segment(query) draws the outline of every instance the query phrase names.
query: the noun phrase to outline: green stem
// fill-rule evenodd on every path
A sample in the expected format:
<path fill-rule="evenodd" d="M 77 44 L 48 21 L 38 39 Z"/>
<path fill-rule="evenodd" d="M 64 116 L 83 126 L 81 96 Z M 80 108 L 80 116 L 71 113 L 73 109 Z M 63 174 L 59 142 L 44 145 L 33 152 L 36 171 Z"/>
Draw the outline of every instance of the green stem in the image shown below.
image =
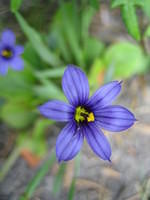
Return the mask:
<path fill-rule="evenodd" d="M 17 146 L 13 151 L 3 166 L 2 170 L 0 172 L 0 181 L 2 181 L 5 177 L 12 166 L 15 162 L 19 156 L 21 149 L 22 148 Z"/>
<path fill-rule="evenodd" d="M 56 158 L 55 155 L 54 151 L 51 155 L 51 157 L 46 161 L 45 162 L 42 166 L 37 173 L 30 182 L 25 190 L 24 195 L 20 197 L 20 200 L 29 200 L 32 196 L 35 190 L 40 183 L 41 181 L 50 170 L 53 165 L 53 162 L 54 164 Z"/>

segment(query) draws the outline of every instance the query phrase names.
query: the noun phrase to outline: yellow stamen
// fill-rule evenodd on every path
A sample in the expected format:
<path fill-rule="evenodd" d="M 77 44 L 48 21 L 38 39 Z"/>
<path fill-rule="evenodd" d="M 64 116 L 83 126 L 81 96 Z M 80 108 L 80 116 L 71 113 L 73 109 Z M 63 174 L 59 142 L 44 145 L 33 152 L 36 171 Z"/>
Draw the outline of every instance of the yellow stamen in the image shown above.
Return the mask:
<path fill-rule="evenodd" d="M 8 58 L 10 58 L 12 56 L 12 52 L 9 50 L 3 50 L 2 52 L 2 56 Z"/>
<path fill-rule="evenodd" d="M 91 111 L 91 114 L 90 112 L 87 118 L 88 123 L 89 122 L 93 122 L 95 120 L 94 115 Z"/>
<path fill-rule="evenodd" d="M 76 122 L 80 123 L 81 122 L 87 121 L 88 122 L 93 122 L 95 119 L 93 112 L 89 112 L 84 108 L 80 106 L 76 108 L 75 117 Z"/>

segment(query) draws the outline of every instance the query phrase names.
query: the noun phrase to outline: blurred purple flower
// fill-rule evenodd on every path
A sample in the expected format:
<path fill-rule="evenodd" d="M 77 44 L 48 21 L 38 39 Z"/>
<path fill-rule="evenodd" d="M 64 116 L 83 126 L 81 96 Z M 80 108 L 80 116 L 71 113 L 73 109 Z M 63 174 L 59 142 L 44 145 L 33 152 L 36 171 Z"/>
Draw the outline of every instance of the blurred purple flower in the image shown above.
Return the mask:
<path fill-rule="evenodd" d="M 24 47 L 20 45 L 15 45 L 16 39 L 14 34 L 11 30 L 7 29 L 8 30 L 3 31 L 1 35 L 0 44 L 0 75 L 6 75 L 8 70 L 8 67 L 10 67 L 15 70 L 22 70 L 24 66 L 24 63 L 20 56 L 23 52 L 24 51 Z"/>
<path fill-rule="evenodd" d="M 110 105 L 116 98 L 119 94 L 121 90 L 121 82 L 113 81 L 104 85 L 100 88 L 89 98 L 89 86 L 87 78 L 85 74 L 79 68 L 72 65 L 69 65 L 65 71 L 62 81 L 62 86 L 64 93 L 68 100 L 70 104 L 57 100 L 49 101 L 39 107 L 40 113 L 46 117 L 58 121 L 63 121 L 68 122 L 66 126 L 63 129 L 57 139 L 56 146 L 56 154 L 59 162 L 71 160 L 73 158 L 74 158 L 81 148 L 85 136 L 88 143 L 92 149 L 98 156 L 104 160 L 110 160 L 111 154 L 111 148 L 109 143 L 107 139 L 101 130 L 101 128 L 111 131 L 117 132 L 126 130 L 133 125 L 136 120 L 133 114 L 127 109 L 121 106 L 117 105 Z"/>

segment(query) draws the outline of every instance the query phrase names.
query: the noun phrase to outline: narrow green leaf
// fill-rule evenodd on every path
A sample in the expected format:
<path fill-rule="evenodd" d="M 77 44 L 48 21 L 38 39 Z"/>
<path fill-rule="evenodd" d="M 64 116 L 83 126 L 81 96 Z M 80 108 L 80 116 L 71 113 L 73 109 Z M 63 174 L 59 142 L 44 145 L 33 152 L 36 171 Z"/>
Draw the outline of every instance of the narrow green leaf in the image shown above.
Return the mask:
<path fill-rule="evenodd" d="M 80 155 L 81 157 L 80 152 L 75 159 L 75 165 L 74 178 L 73 177 L 72 182 L 69 189 L 68 196 L 68 200 L 73 200 L 74 199 L 75 191 L 75 185 L 76 177 L 79 173 L 80 169 L 80 158 L 81 160 Z"/>
<path fill-rule="evenodd" d="M 69 189 L 68 196 L 68 200 L 73 200 L 74 199 L 75 191 L 75 179 L 73 178 L 71 185 Z"/>
<path fill-rule="evenodd" d="M 138 6 L 143 6 L 144 5 L 144 1 L 142 0 L 112 0 L 111 5 L 112 8 L 119 7 L 117 6 L 132 4 L 133 6 L 137 5 Z"/>
<path fill-rule="evenodd" d="M 66 38 L 64 36 L 63 29 L 61 25 L 60 24 L 60 17 L 59 17 L 54 20 L 53 24 L 51 24 L 51 31 L 49 36 L 48 37 L 48 41 L 53 48 L 58 54 L 58 55 L 61 54 L 61 55 L 65 61 L 65 62 L 70 63 L 71 63 L 71 59 L 72 57 L 71 53 L 68 49 L 68 44 L 67 46 Z"/>
<path fill-rule="evenodd" d="M 32 131 L 32 136 L 34 137 L 34 141 L 36 139 L 39 139 L 43 137 L 46 129 L 53 123 L 55 122 L 48 120 L 50 119 L 44 119 L 46 118 L 42 119 L 38 119 L 35 124 L 34 129 Z"/>
<path fill-rule="evenodd" d="M 62 92 L 57 85 L 52 82 L 53 81 L 47 80 L 42 80 L 44 81 L 43 85 L 37 86 L 36 85 L 33 89 L 36 95 L 40 98 L 47 99 L 47 100 L 55 97 L 57 100 L 57 98 L 62 100 L 63 98 L 64 100 L 64 96 Z"/>
<path fill-rule="evenodd" d="M 112 0 L 111 3 L 111 7 L 113 8 L 126 4 L 127 1 L 125 0 Z"/>
<path fill-rule="evenodd" d="M 135 8 L 132 4 L 124 4 L 126 5 L 122 5 L 121 8 L 121 12 L 123 20 L 130 35 L 138 41 L 141 39 L 139 27 Z"/>
<path fill-rule="evenodd" d="M 49 64 L 54 67 L 55 67 L 62 64 L 61 63 L 61 62 L 57 56 L 46 47 L 42 40 L 40 36 L 33 28 L 28 25 L 28 24 L 21 15 L 17 12 L 16 13 L 16 17 L 23 31 L 29 40 L 33 47 L 37 53 L 41 58 L 42 59 Z"/>
<path fill-rule="evenodd" d="M 59 170 L 56 176 L 55 177 L 54 183 L 53 186 L 53 193 L 55 196 L 59 194 L 61 190 L 63 182 L 64 172 L 65 172 L 66 164 L 65 165 L 64 163 L 60 165 Z"/>
<path fill-rule="evenodd" d="M 150 20 L 150 0 L 142 0 L 143 4 L 144 4 L 142 8 L 144 11 L 144 12 L 148 17 Z"/>
<path fill-rule="evenodd" d="M 52 167 L 54 162 L 55 162 L 56 158 L 55 157 L 55 153 L 53 152 L 48 160 L 46 161 L 45 162 L 34 177 L 33 178 L 28 185 L 23 196 L 19 198 L 21 199 L 19 200 L 29 200 L 32 196 L 34 192 L 42 180 L 48 172 L 49 171 L 50 171 Z"/>
<path fill-rule="evenodd" d="M 13 165 L 19 156 L 20 155 L 21 147 L 15 146 L 15 147 L 11 152 L 9 156 L 7 158 L 4 164 L 1 168 L 0 173 L 0 182 L 3 181 L 3 180 Z"/>
<path fill-rule="evenodd" d="M 94 38 L 88 37 L 85 43 L 84 48 L 84 56 L 86 57 L 84 57 L 88 64 L 89 62 L 90 64 L 94 62 L 92 61 L 99 57 L 102 52 L 102 51 L 104 48 L 103 42 L 102 44 L 98 39 Z M 92 48 L 92 52 L 91 50 Z"/>
<path fill-rule="evenodd" d="M 64 32 L 66 37 L 71 50 L 72 50 L 74 57 L 79 66 L 84 66 L 84 64 L 82 52 L 79 44 L 80 44 L 79 38 L 76 36 L 79 36 L 75 33 L 77 32 L 76 27 L 71 15 L 70 14 L 70 8 L 72 11 L 71 5 L 69 5 L 69 6 L 64 4 L 63 6 L 62 4 L 61 11 L 62 21 Z M 77 28 L 80 30 L 80 27 Z M 76 14 L 78 14 L 77 12 Z"/>
<path fill-rule="evenodd" d="M 90 5 L 95 9 L 98 10 L 100 6 L 100 0 L 89 0 Z"/>
<path fill-rule="evenodd" d="M 11 0 L 11 10 L 12 12 L 16 12 L 20 7 L 22 2 L 22 0 Z"/>
<path fill-rule="evenodd" d="M 50 69 L 42 71 L 35 71 L 35 75 L 36 77 L 41 79 L 50 78 L 59 78 L 63 76 L 65 68 L 63 66 L 62 68 Z"/>
<path fill-rule="evenodd" d="M 81 38 L 84 43 L 85 46 L 86 42 L 86 41 L 89 36 L 89 27 L 91 23 L 93 17 L 96 12 L 94 8 L 93 10 L 93 7 L 88 7 L 84 9 L 81 14 Z"/>
<path fill-rule="evenodd" d="M 145 37 L 150 37 L 150 26 L 148 26 L 144 34 Z"/>
<path fill-rule="evenodd" d="M 133 0 L 133 5 L 140 6 L 144 6 L 145 3 L 144 0 Z"/>

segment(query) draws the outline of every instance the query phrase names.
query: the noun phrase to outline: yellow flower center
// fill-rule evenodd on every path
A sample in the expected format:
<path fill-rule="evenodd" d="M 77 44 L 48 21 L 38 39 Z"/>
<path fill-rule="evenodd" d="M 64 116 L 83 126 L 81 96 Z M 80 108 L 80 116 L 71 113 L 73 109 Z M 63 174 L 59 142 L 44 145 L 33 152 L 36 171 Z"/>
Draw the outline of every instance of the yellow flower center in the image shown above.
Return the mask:
<path fill-rule="evenodd" d="M 95 119 L 93 112 L 89 112 L 84 108 L 80 106 L 76 108 L 75 117 L 75 119 L 77 123 L 86 121 L 89 122 L 93 122 Z"/>
<path fill-rule="evenodd" d="M 3 57 L 7 58 L 11 58 L 12 56 L 12 52 L 13 51 L 9 50 L 6 49 L 2 51 L 1 54 Z"/>

